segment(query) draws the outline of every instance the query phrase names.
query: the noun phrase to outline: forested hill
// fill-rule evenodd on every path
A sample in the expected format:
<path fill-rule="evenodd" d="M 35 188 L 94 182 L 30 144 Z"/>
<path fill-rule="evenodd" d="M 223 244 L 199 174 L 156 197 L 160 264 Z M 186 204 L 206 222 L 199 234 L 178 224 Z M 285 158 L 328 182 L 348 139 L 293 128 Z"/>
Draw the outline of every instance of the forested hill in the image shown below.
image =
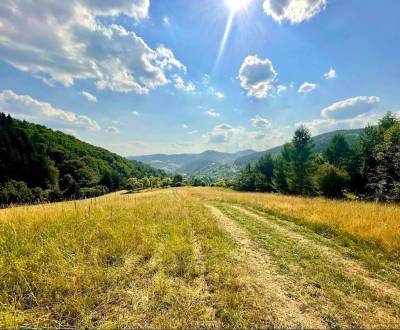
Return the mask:
<path fill-rule="evenodd" d="M 330 132 L 315 136 L 312 139 L 315 149 L 314 147 L 315 152 L 319 153 L 323 151 L 327 146 L 335 135 L 339 134 L 343 135 L 349 145 L 351 146 L 356 144 L 361 133 L 365 129 L 361 128 L 362 129 L 339 130 Z M 252 153 L 253 154 L 246 155 L 235 160 L 235 165 L 239 167 L 254 163 L 264 155 L 269 154 L 273 157 L 277 156 L 282 150 L 283 146 L 279 146 L 265 151 Z"/>
<path fill-rule="evenodd" d="M 252 150 L 246 150 L 235 153 L 228 153 L 213 151 L 208 151 L 198 154 L 178 154 L 172 155 L 158 154 L 152 155 L 127 157 L 130 159 L 134 159 L 150 165 L 156 168 L 164 170 L 168 172 L 175 172 L 187 175 L 201 177 L 206 177 L 215 180 L 226 178 L 235 178 L 243 167 L 249 164 L 253 164 L 264 155 L 269 153 L 273 158 L 281 152 L 283 146 L 279 146 L 265 151 L 259 152 Z M 358 138 L 363 129 L 354 129 L 352 130 L 340 130 L 315 136 L 312 139 L 314 143 L 316 152 L 319 153 L 323 151 L 329 143 L 335 134 L 339 134 L 343 135 L 350 146 L 354 145 L 358 140 Z"/>
<path fill-rule="evenodd" d="M 14 119 L 0 112 L 0 188 L 8 185 L 9 190 L 15 189 L 16 182 L 20 184 L 26 183 L 28 188 L 36 188 L 49 191 L 53 194 L 60 195 L 77 192 L 82 189 L 91 189 L 101 194 L 101 190 L 112 191 L 118 189 L 126 178 L 133 177 L 140 178 L 146 176 L 162 176 L 164 173 L 140 162 L 132 161 L 110 152 L 102 148 L 93 146 L 61 132 L 52 130 L 42 126 Z"/>

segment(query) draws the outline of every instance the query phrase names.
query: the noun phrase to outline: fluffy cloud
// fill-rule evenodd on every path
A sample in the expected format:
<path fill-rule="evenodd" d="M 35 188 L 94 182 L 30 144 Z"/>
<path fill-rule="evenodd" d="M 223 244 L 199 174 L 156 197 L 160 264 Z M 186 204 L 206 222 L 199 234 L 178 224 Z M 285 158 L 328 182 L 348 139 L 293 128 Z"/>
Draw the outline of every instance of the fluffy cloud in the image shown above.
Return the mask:
<path fill-rule="evenodd" d="M 234 139 L 241 135 L 244 131 L 244 129 L 242 128 L 235 128 L 228 124 L 221 124 L 219 125 L 214 127 L 207 135 L 208 142 L 214 144 L 218 144 L 230 142 Z"/>
<path fill-rule="evenodd" d="M 253 127 L 259 129 L 267 129 L 272 127 L 272 124 L 267 119 L 260 117 L 262 116 L 257 115 L 250 120 L 251 122 Z"/>
<path fill-rule="evenodd" d="M 217 112 L 212 109 L 205 111 L 205 114 L 211 117 L 220 117 L 221 113 Z"/>
<path fill-rule="evenodd" d="M 22 71 L 30 72 L 49 83 L 58 82 L 70 87 L 78 79 L 93 79 L 99 89 L 108 89 L 119 92 L 133 92 L 145 94 L 151 90 L 168 83 L 172 73 L 185 71 L 185 66 L 177 60 L 171 50 L 162 46 L 156 49 L 150 48 L 145 41 L 133 32 L 116 25 L 102 25 L 98 18 L 125 15 L 137 20 L 144 18 L 148 15 L 149 0 L 124 0 L 108 1 L 86 0 L 73 0 L 61 2 L 57 0 L 2 0 L 0 4 L 0 19 L 3 24 L 0 25 L 0 58 Z"/>
<path fill-rule="evenodd" d="M 336 78 L 337 76 L 336 72 L 332 67 L 329 71 L 324 74 L 324 78 L 327 80 L 331 80 Z"/>
<path fill-rule="evenodd" d="M 108 127 L 104 130 L 108 133 L 116 134 L 120 134 L 120 130 L 116 127 L 114 126 L 110 126 Z"/>
<path fill-rule="evenodd" d="M 306 82 L 305 82 L 299 87 L 298 92 L 301 93 L 309 93 L 318 88 L 318 85 L 314 83 Z"/>
<path fill-rule="evenodd" d="M 95 96 L 88 92 L 84 91 L 83 91 L 79 94 L 85 97 L 88 101 L 93 102 L 97 102 L 97 100 L 96 96 Z"/>
<path fill-rule="evenodd" d="M 302 22 L 308 20 L 317 14 L 324 9 L 327 3 L 327 0 L 265 0 L 263 7 L 266 14 L 270 16 L 275 20 L 279 22 L 288 21 L 293 24 Z"/>
<path fill-rule="evenodd" d="M 279 85 L 275 88 L 277 89 L 277 93 L 280 94 L 281 94 L 287 90 L 287 86 L 285 85 Z"/>
<path fill-rule="evenodd" d="M 196 88 L 196 86 L 191 82 L 185 83 L 185 81 L 180 76 L 176 75 L 174 75 L 173 78 L 175 88 L 186 92 L 191 93 L 195 92 Z"/>
<path fill-rule="evenodd" d="M 272 63 L 269 59 L 260 59 L 256 56 L 247 56 L 244 61 L 240 68 L 238 77 L 241 83 L 242 88 L 247 91 L 247 96 L 252 96 L 258 98 L 264 98 L 269 97 L 273 89 L 273 85 L 276 79 L 277 75 Z"/>
<path fill-rule="evenodd" d="M 344 119 L 353 118 L 359 115 L 364 114 L 370 112 L 378 106 L 380 102 L 380 98 L 376 96 L 359 96 L 337 102 L 325 108 L 321 112 L 322 116 L 326 118 L 335 119 Z"/>
<path fill-rule="evenodd" d="M 100 127 L 96 121 L 86 116 L 77 114 L 73 112 L 69 112 L 55 108 L 48 103 L 39 101 L 34 99 L 30 96 L 24 95 L 18 95 L 10 90 L 5 90 L 0 95 L 0 112 L 8 113 L 18 118 L 24 119 L 42 124 L 50 124 L 53 126 L 72 128 L 70 127 L 87 129 L 96 131 L 100 130 Z"/>
<path fill-rule="evenodd" d="M 140 116 L 140 113 L 136 111 L 133 111 L 132 114 L 133 116 L 138 117 Z"/>
<path fill-rule="evenodd" d="M 204 140 L 204 148 L 210 148 L 223 151 L 235 151 L 247 149 L 265 150 L 271 147 L 283 144 L 290 139 L 291 132 L 290 127 L 283 127 L 271 128 L 267 130 L 263 130 L 249 131 L 242 127 L 235 127 L 225 123 L 216 126 L 203 136 Z"/>
<path fill-rule="evenodd" d="M 382 115 L 377 114 L 373 113 L 367 113 L 356 116 L 352 118 L 342 119 L 333 119 L 329 118 L 321 119 L 317 119 L 307 122 L 300 122 L 295 125 L 298 126 L 303 125 L 310 129 L 313 135 L 319 134 L 336 130 L 343 129 L 348 129 L 359 128 L 364 127 L 370 124 L 376 124 Z"/>
<path fill-rule="evenodd" d="M 303 122 L 296 124 L 299 125 L 303 124 L 311 130 L 313 134 L 317 134 L 339 129 L 344 129 L 364 127 L 370 124 L 374 124 L 379 120 L 382 115 L 378 113 L 372 112 L 372 110 L 376 109 L 380 102 L 380 98 L 375 96 L 359 96 L 337 102 L 326 108 L 321 111 L 322 118 L 313 120 L 308 122 Z"/>

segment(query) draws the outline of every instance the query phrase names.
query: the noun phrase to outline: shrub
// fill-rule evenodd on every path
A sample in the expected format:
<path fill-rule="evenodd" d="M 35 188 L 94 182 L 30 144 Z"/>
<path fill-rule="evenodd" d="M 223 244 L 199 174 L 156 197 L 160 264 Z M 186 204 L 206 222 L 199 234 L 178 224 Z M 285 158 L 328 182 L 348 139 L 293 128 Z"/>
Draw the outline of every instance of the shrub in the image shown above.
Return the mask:
<path fill-rule="evenodd" d="M 349 174 L 344 170 L 338 168 L 333 165 L 327 163 L 319 166 L 314 175 L 314 183 L 316 188 L 322 195 L 335 198 L 343 196 L 343 192 L 346 186 L 350 179 Z"/>

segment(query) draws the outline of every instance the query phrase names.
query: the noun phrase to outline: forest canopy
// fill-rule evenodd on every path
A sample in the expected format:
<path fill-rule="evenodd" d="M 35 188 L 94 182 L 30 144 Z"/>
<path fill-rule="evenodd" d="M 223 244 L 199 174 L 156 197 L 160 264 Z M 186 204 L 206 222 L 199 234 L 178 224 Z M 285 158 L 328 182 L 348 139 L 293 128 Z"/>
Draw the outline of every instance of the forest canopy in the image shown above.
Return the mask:
<path fill-rule="evenodd" d="M 95 196 L 111 191 L 115 191 L 122 188 L 126 179 L 134 177 L 139 179 L 146 176 L 163 177 L 166 173 L 136 161 L 132 161 L 99 147 L 88 144 L 61 132 L 52 130 L 42 126 L 14 119 L 4 113 L 0 113 L 0 204 L 19 203 L 27 203 L 46 200 L 54 201 L 69 198 L 77 198 Z"/>

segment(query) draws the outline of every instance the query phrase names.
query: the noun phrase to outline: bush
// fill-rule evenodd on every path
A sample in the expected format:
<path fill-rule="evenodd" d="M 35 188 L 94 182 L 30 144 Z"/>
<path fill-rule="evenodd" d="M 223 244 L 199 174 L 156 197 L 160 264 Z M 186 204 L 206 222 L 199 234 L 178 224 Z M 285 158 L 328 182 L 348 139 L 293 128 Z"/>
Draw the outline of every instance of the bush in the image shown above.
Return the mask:
<path fill-rule="evenodd" d="M 350 179 L 349 175 L 345 170 L 337 168 L 333 165 L 329 164 L 324 164 L 319 166 L 314 175 L 314 183 L 317 190 L 323 195 L 329 197 L 335 198 L 342 197 L 345 189 Z"/>
<path fill-rule="evenodd" d="M 8 204 L 12 203 L 19 204 L 30 203 L 35 199 L 31 191 L 25 182 L 21 181 L 10 180 L 3 185 L 0 189 L 0 204 Z"/>

